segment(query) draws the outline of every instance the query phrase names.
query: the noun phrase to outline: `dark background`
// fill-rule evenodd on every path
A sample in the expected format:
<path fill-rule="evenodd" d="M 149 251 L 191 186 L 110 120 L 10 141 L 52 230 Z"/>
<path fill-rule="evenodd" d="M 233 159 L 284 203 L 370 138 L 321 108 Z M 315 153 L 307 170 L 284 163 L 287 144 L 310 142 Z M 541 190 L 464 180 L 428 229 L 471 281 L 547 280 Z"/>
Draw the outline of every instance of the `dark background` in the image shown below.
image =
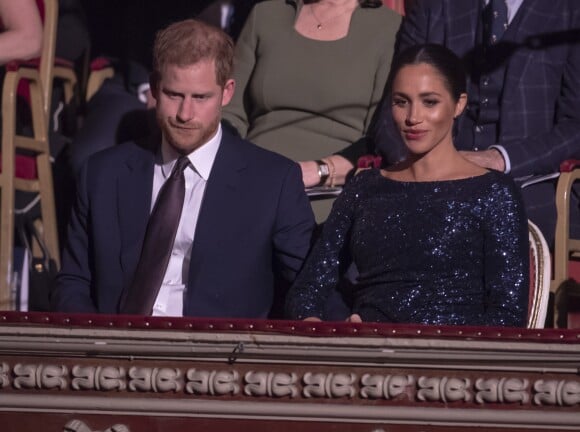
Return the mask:
<path fill-rule="evenodd" d="M 215 0 L 80 0 L 84 10 L 91 40 L 91 58 L 104 55 L 120 59 L 136 61 L 149 69 L 151 62 L 151 50 L 155 33 L 172 22 L 188 18 L 194 18 Z M 234 1 L 235 11 L 231 31 L 232 36 L 236 37 L 246 17 L 256 0 Z"/>

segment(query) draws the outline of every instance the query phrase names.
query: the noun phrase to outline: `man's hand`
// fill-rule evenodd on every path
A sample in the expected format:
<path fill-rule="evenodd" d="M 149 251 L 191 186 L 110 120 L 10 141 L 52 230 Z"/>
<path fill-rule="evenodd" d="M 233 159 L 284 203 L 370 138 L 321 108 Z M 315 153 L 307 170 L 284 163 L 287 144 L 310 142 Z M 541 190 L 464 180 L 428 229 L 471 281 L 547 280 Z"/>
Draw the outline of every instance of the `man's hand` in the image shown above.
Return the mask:
<path fill-rule="evenodd" d="M 460 151 L 460 154 L 469 161 L 484 168 L 491 169 L 502 172 L 506 171 L 505 170 L 505 162 L 501 154 L 498 150 L 491 148 L 493 149 L 489 149 L 481 151 Z"/>

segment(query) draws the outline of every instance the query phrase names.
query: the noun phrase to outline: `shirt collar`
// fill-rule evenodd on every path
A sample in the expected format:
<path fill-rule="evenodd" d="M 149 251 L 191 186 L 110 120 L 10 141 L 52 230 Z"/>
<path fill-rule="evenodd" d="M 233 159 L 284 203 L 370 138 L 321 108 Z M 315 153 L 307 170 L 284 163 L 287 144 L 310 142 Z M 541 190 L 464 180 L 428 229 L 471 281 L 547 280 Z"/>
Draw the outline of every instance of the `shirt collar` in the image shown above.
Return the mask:
<path fill-rule="evenodd" d="M 208 179 L 219 148 L 223 132 L 220 123 L 213 137 L 194 151 L 187 155 L 196 172 L 207 182 Z M 177 159 L 180 155 L 170 147 L 165 138 L 163 136 L 161 149 L 162 163 L 161 167 L 163 175 L 166 179 L 170 174 Z"/>

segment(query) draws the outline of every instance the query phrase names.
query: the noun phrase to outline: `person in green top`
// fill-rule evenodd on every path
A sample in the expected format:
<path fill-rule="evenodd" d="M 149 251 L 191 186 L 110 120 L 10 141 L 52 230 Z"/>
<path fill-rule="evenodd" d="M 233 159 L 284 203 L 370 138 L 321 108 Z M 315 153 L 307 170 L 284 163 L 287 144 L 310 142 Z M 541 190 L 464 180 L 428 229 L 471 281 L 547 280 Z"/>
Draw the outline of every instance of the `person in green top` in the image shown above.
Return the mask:
<path fill-rule="evenodd" d="M 354 166 L 338 153 L 365 134 L 384 90 L 394 49 L 395 36 L 401 20 L 400 15 L 383 5 L 381 0 L 271 0 L 257 4 L 249 15 L 236 44 L 234 76 L 237 84 L 237 90 L 230 105 L 224 109 L 223 119 L 242 136 L 258 145 L 286 156 L 300 162 L 305 186 L 337 186 L 344 183 L 346 173 Z M 331 200 L 312 201 L 318 223 L 322 222 L 330 211 Z"/>

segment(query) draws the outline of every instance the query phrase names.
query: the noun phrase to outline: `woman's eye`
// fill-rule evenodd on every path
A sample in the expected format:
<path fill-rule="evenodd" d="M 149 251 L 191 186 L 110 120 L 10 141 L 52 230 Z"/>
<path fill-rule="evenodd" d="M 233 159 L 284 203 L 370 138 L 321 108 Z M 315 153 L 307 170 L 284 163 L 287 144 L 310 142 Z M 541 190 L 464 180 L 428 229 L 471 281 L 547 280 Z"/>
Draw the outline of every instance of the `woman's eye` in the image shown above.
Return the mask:
<path fill-rule="evenodd" d="M 392 104 L 394 106 L 404 106 L 406 104 L 406 100 L 402 99 L 393 99 Z"/>
<path fill-rule="evenodd" d="M 432 99 L 428 99 L 424 101 L 425 106 L 430 107 L 432 107 L 438 104 L 439 102 L 438 100 Z"/>

